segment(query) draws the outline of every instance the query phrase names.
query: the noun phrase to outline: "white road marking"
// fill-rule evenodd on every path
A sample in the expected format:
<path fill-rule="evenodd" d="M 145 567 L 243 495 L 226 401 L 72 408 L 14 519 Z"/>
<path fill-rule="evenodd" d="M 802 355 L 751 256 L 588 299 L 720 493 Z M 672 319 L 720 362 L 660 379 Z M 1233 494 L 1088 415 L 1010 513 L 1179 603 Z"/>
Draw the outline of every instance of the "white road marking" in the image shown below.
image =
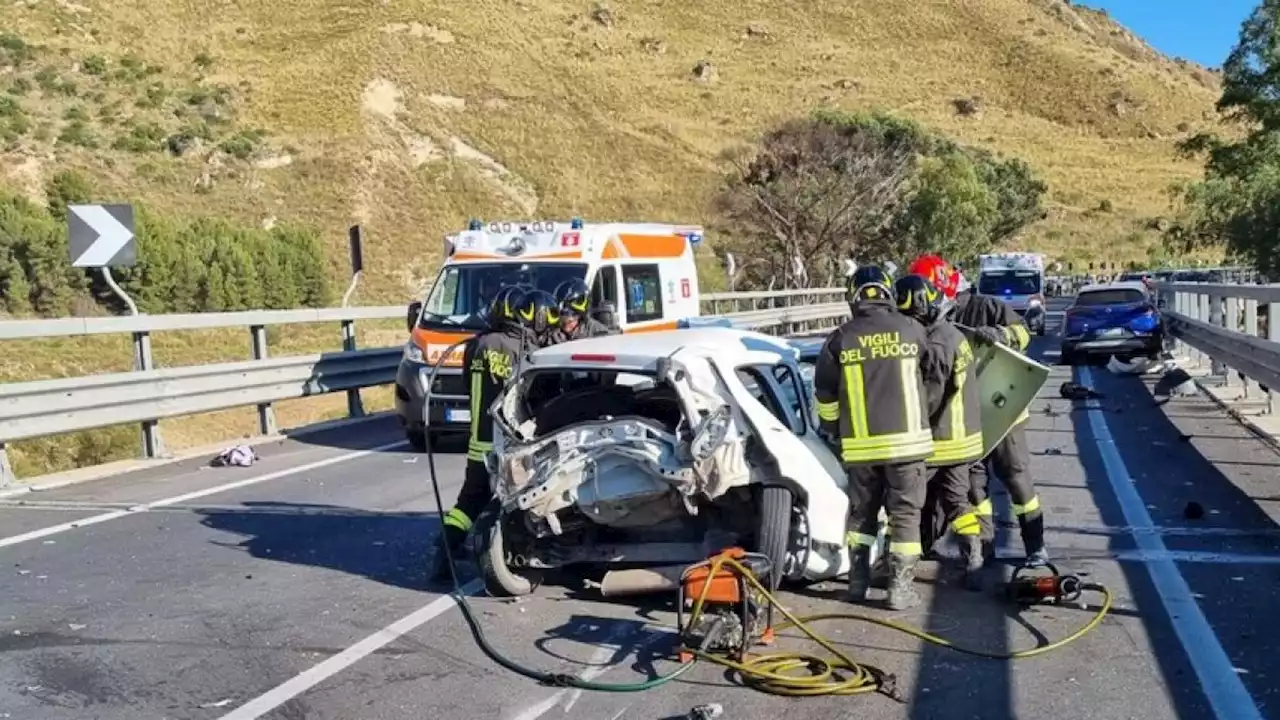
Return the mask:
<path fill-rule="evenodd" d="M 367 637 L 346 649 L 272 689 L 223 716 L 218 720 L 256 720 L 315 686 L 433 619 L 454 608 L 458 604 L 454 595 L 440 596 L 428 604 Z M 483 584 L 478 580 L 474 580 L 460 587 L 463 594 L 470 595 L 480 590 Z"/>
<path fill-rule="evenodd" d="M 1146 563 L 1161 562 L 1182 562 L 1211 564 L 1280 565 L 1280 555 L 1272 555 L 1173 550 L 1132 550 L 1084 551 L 1075 553 L 1057 548 L 1054 553 L 1054 561 L 1061 560 L 1065 562 L 1080 561 L 1112 561 Z M 997 548 L 997 559 L 1019 560 L 1024 557 L 1023 552 L 1010 548 Z"/>
<path fill-rule="evenodd" d="M 1234 669 L 1233 665 L 1179 570 L 1172 559 L 1155 559 L 1145 564 L 1161 602 L 1214 713 L 1218 720 L 1263 720 L 1260 710 Z M 1128 525 L 1144 529 L 1156 527 L 1144 502 L 1136 489 L 1097 400 L 1089 400 L 1086 404 L 1089 426 L 1103 462 L 1105 473 Z M 1150 532 L 1134 532 L 1132 537 L 1140 550 L 1159 554 L 1168 552 L 1161 536 Z M 1088 367 L 1079 367 L 1079 383 L 1092 387 L 1092 373 Z"/>
<path fill-rule="evenodd" d="M 215 494 L 261 483 L 287 476 L 341 463 L 373 454 L 397 449 L 408 444 L 404 440 L 345 454 L 302 465 L 244 479 L 147 503 L 132 506 L 124 510 L 110 512 L 39 529 L 18 535 L 0 538 L 0 548 L 11 546 L 80 528 L 102 523 L 155 509 L 174 505 Z"/>
<path fill-rule="evenodd" d="M 590 667 L 577 675 L 580 680 L 590 681 L 617 667 L 617 664 L 606 664 L 623 646 L 619 643 L 634 632 L 631 626 L 619 626 L 602 640 L 587 662 Z M 537 720 L 564 701 L 564 710 L 567 714 L 584 692 L 577 688 L 560 690 L 518 713 L 510 720 Z M 660 638 L 663 634 L 642 633 L 649 636 L 632 646 L 640 650 Z"/>

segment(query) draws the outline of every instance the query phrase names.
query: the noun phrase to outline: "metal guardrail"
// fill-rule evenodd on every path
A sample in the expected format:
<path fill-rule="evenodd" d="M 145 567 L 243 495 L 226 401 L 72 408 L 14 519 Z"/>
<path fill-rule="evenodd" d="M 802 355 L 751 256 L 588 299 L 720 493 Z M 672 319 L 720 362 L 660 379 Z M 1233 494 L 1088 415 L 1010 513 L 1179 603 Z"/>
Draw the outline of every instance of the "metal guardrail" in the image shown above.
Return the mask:
<path fill-rule="evenodd" d="M 0 341 L 124 333 L 134 335 L 135 371 L 71 378 L 0 384 L 0 488 L 14 479 L 3 452 L 6 442 L 135 422 L 142 425 L 142 455 L 154 458 L 164 454 L 157 423 L 160 419 L 256 404 L 263 435 L 276 432 L 272 402 L 342 391 L 348 392 L 348 416 L 364 415 L 359 389 L 393 383 L 403 347 L 356 350 L 355 320 L 406 319 L 406 307 L 394 306 L 271 311 L 9 321 L 0 323 Z M 829 300 L 845 296 L 843 287 L 805 290 L 706 294 L 701 300 L 717 311 L 726 306 L 734 310 L 714 314 L 731 319 L 739 327 L 787 333 L 805 330 L 847 315 L 847 304 Z M 216 329 L 248 326 L 254 359 L 240 362 L 157 369 L 152 364 L 149 335 L 154 332 Z M 342 328 L 343 352 L 268 359 L 265 327 L 270 325 L 339 322 Z"/>
<path fill-rule="evenodd" d="M 1234 372 L 1243 375 L 1247 394 L 1250 382 L 1266 386 L 1270 392 L 1270 413 L 1280 392 L 1280 284 L 1262 285 L 1246 285 L 1203 283 L 1165 283 L 1155 284 L 1168 332 L 1191 349 L 1192 358 L 1200 365 L 1207 360 L 1211 363 L 1211 373 L 1226 384 L 1232 384 Z"/>

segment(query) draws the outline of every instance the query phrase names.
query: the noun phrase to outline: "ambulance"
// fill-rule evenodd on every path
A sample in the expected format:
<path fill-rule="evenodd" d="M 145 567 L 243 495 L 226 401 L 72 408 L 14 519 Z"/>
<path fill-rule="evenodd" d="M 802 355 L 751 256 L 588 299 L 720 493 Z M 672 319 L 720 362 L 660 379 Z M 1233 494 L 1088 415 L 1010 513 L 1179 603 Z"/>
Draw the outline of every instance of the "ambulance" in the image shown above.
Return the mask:
<path fill-rule="evenodd" d="M 1044 335 L 1046 314 L 1044 290 L 1045 278 L 1045 255 L 1023 252 L 1007 252 L 979 256 L 979 275 L 976 290 L 978 294 L 995 296 L 1008 303 L 1024 320 L 1029 330 L 1039 335 Z"/>
<path fill-rule="evenodd" d="M 424 300 L 409 303 L 407 321 L 410 336 L 397 372 L 394 403 L 411 447 L 421 452 L 443 435 L 469 432 L 471 417 L 462 363 L 463 347 L 449 348 L 484 329 L 484 312 L 494 294 L 505 285 L 526 285 L 550 292 L 567 279 L 583 279 L 591 289 L 595 318 L 626 333 L 676 328 L 681 320 L 700 315 L 699 286 L 693 254 L 704 238 L 702 227 L 651 223 L 586 223 L 576 218 L 570 221 L 492 222 L 471 221 L 465 231 L 445 237 L 445 261 Z M 424 407 L 431 370 L 447 351 L 431 389 L 430 407 Z"/>

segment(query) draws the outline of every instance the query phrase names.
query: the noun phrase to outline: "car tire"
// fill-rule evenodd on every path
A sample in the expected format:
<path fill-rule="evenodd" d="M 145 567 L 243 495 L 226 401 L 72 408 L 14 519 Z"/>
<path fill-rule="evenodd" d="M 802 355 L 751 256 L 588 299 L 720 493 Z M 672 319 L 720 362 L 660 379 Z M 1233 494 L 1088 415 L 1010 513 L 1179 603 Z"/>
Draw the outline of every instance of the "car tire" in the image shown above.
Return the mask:
<path fill-rule="evenodd" d="M 425 430 L 414 430 L 408 429 L 406 432 L 406 438 L 412 451 L 416 453 L 423 453 L 427 451 L 429 439 Z"/>
<path fill-rule="evenodd" d="M 479 544 L 477 555 L 477 563 L 486 592 L 493 597 L 517 597 L 531 594 L 541 582 L 541 572 L 527 570 L 517 571 L 508 566 L 504 538 L 503 525 L 500 514 L 494 505 L 482 513 L 474 528 Z"/>
<path fill-rule="evenodd" d="M 781 584 L 786 570 L 786 562 L 789 551 L 793 498 L 793 494 L 788 488 L 778 485 L 765 485 L 760 492 L 759 519 L 756 535 L 756 551 L 769 559 L 772 568 L 769 579 L 762 579 L 770 592 L 775 592 Z"/>

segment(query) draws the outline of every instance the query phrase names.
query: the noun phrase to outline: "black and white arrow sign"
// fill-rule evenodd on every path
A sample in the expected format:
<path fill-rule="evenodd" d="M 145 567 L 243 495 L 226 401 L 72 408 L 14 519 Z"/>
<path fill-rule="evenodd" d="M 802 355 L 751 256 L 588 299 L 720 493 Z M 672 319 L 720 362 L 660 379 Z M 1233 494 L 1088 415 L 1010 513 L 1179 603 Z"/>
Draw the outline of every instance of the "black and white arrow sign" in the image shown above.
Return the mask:
<path fill-rule="evenodd" d="M 128 204 L 108 205 L 68 205 L 69 248 L 72 265 L 76 267 L 99 267 L 132 266 L 136 263 L 136 248 L 133 207 Z"/>

